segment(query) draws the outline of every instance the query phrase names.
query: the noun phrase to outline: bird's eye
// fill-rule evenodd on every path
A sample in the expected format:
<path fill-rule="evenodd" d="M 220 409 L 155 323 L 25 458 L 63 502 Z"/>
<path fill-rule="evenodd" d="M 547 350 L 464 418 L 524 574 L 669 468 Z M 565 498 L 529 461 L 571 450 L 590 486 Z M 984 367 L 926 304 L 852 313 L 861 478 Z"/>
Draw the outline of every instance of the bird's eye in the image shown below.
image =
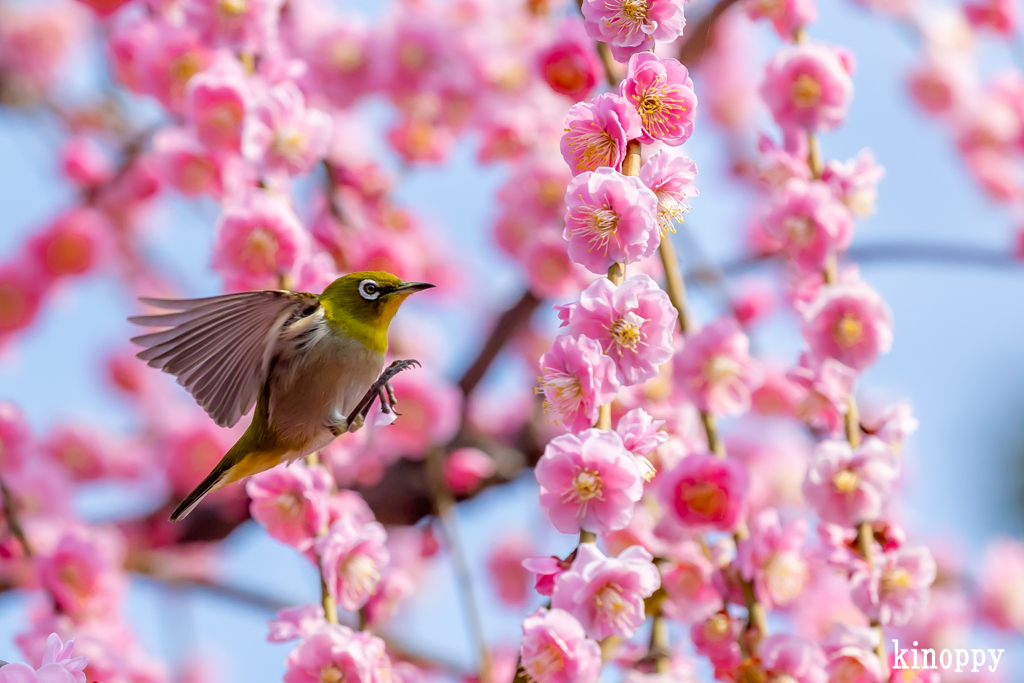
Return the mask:
<path fill-rule="evenodd" d="M 359 286 L 359 291 L 362 297 L 367 300 L 374 300 L 378 298 L 380 294 L 380 287 L 375 281 L 367 279 L 361 282 Z"/>

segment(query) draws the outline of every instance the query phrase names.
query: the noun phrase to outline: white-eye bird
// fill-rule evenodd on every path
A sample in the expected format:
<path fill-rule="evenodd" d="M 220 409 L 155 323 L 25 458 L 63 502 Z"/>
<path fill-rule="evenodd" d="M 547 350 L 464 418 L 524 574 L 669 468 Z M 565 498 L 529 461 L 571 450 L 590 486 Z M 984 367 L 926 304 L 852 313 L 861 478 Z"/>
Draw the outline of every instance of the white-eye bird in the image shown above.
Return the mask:
<path fill-rule="evenodd" d="M 171 515 L 172 522 L 185 516 L 210 492 L 286 461 L 290 462 L 324 447 L 342 433 L 359 429 L 373 400 L 380 398 L 385 412 L 395 401 L 387 380 L 416 361 L 394 362 L 382 376 L 389 326 L 401 303 L 412 293 L 433 287 L 428 283 L 406 282 L 384 271 L 369 271 L 347 274 L 330 284 L 321 295 L 277 290 L 250 291 L 191 300 L 141 299 L 147 305 L 174 312 L 128 318 L 133 324 L 166 329 L 133 338 L 133 342 L 146 348 L 137 355 L 151 365 L 175 376 L 219 426 L 231 427 L 255 405 L 255 412 L 249 427 L 208 476 L 185 499 Z"/>

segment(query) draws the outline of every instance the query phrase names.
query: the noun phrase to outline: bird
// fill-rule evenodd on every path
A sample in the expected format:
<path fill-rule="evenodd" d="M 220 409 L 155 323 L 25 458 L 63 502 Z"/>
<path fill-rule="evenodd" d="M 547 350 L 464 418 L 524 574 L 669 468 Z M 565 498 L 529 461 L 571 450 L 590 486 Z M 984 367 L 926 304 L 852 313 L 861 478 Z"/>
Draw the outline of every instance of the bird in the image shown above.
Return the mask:
<path fill-rule="evenodd" d="M 285 462 L 289 462 L 319 450 L 341 434 L 359 429 L 374 400 L 380 398 L 382 412 L 392 410 L 396 399 L 388 381 L 400 371 L 419 364 L 416 360 L 396 361 L 383 370 L 390 322 L 409 295 L 435 286 L 424 282 L 407 282 L 383 270 L 350 273 L 331 282 L 320 295 L 282 290 L 246 291 L 196 299 L 139 298 L 146 305 L 169 312 L 129 317 L 128 321 L 141 326 L 164 329 L 134 337 L 131 341 L 144 348 L 136 356 L 151 366 L 173 375 L 219 427 L 232 427 L 255 406 L 251 424 L 208 475 L 170 515 L 172 523 L 187 516 L 208 493 Z"/>

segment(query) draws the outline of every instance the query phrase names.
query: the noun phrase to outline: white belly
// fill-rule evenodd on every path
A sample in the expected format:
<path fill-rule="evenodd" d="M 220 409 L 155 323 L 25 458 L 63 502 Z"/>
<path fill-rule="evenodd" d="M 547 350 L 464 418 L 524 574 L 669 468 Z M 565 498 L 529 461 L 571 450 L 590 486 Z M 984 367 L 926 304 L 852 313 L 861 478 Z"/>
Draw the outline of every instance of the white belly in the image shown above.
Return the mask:
<path fill-rule="evenodd" d="M 288 456 L 296 458 L 326 446 L 334 437 L 328 426 L 340 416 L 347 416 L 382 372 L 385 356 L 369 350 L 351 339 L 328 332 L 311 347 L 304 351 L 301 364 L 283 357 L 270 388 L 269 422 L 280 443 L 292 449 Z"/>

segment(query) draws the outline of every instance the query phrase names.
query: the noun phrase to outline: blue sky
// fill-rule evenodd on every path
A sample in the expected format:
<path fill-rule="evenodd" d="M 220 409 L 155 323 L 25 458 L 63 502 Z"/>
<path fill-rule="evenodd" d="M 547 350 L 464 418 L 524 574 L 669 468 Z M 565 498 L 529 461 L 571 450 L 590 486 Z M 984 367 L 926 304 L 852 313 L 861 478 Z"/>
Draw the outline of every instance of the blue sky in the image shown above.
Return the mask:
<path fill-rule="evenodd" d="M 1020 418 L 1024 394 L 1024 273 L 925 265 L 883 264 L 862 267 L 863 277 L 881 292 L 894 310 L 895 347 L 860 382 L 865 396 L 911 399 L 922 426 L 908 446 L 907 512 L 912 536 L 927 539 L 955 537 L 967 564 L 975 567 L 986 541 L 998 534 L 1020 534 L 1024 517 L 1024 425 Z M 875 216 L 858 224 L 855 245 L 905 239 L 1009 249 L 1015 227 L 1013 216 L 986 201 L 966 175 L 946 134 L 912 107 L 903 89 L 903 75 L 915 59 L 916 48 L 902 32 L 844 0 L 821 0 L 821 21 L 811 28 L 812 37 L 849 46 L 857 56 L 856 98 L 845 127 L 822 138 L 826 156 L 844 159 L 869 146 L 887 170 Z M 50 421 L 71 418 L 119 427 L 131 424 L 124 406 L 104 389 L 97 362 L 111 346 L 126 342 L 131 304 L 123 291 L 105 277 L 93 277 L 63 293 L 48 306 L 41 320 L 0 363 L 0 397 L 14 398 L 41 432 Z M 498 169 L 475 169 L 472 148 L 464 143 L 443 167 L 408 172 L 398 196 L 422 213 L 449 244 L 457 244 L 475 279 L 465 292 L 465 313 L 444 326 L 447 371 L 455 377 L 476 345 L 480 314 L 500 308 L 519 292 L 518 274 L 490 245 L 490 225 L 497 212 L 492 197 L 504 174 Z M 196 647 L 215 656 L 227 681 L 276 680 L 289 647 L 266 645 L 266 614 L 197 594 L 167 595 L 141 582 L 130 591 L 129 616 L 150 652 L 172 660 Z M 11 253 L 28 233 L 72 199 L 58 178 L 54 153 L 55 130 L 32 118 L 1 112 L 0 123 L 0 261 Z M 739 254 L 750 198 L 727 179 L 721 138 L 702 121 L 686 149 L 701 168 L 700 195 L 686 225 L 706 253 L 723 261 Z M 316 600 L 317 583 L 311 568 L 292 552 L 246 527 L 227 543 L 224 566 L 226 579 L 296 604 Z M 218 284 L 208 272 L 214 205 L 169 202 L 154 220 L 151 248 L 191 293 L 212 293 Z M 487 493 L 458 511 L 476 573 L 500 529 L 517 528 L 536 535 L 544 551 L 563 552 L 568 544 L 539 519 L 533 486 L 524 483 Z M 471 659 L 446 565 L 428 578 L 437 589 L 423 592 L 393 631 L 401 641 L 467 664 Z M 521 615 L 500 606 L 486 584 L 479 584 L 490 640 L 514 643 Z M 0 659 L 17 659 L 10 638 L 22 627 L 24 599 L 8 595 L 0 597 Z M 758 330 L 758 346 L 784 359 L 794 358 L 797 343 L 791 319 Z M 83 503 L 87 510 L 106 509 L 113 490 L 92 491 Z M 986 64 L 996 64 L 1008 56 L 993 48 L 982 55 Z M 1019 646 L 1004 667 L 1024 665 Z M 706 317 L 713 313 L 708 299 L 697 302 Z M 765 55 L 775 40 L 763 32 Z M 119 501 L 122 509 L 145 501 Z"/>

